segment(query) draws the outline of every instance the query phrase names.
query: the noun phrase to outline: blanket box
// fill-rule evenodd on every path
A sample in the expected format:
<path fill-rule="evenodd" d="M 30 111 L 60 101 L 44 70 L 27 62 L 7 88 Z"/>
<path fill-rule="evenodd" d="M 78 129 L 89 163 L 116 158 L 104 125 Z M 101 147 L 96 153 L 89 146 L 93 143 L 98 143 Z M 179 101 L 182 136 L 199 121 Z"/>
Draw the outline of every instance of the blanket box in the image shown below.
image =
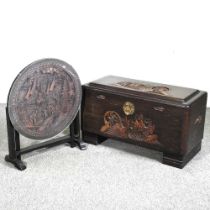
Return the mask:
<path fill-rule="evenodd" d="M 94 144 L 98 144 L 109 138 L 134 144 L 152 149 L 157 150 L 163 153 L 163 163 L 180 168 L 183 168 L 186 163 L 201 149 L 201 141 L 203 136 L 207 97 L 207 93 L 199 90 L 143 81 L 136 80 L 114 76 L 107 76 L 93 82 L 83 85 L 82 114 L 82 130 L 84 141 Z"/>

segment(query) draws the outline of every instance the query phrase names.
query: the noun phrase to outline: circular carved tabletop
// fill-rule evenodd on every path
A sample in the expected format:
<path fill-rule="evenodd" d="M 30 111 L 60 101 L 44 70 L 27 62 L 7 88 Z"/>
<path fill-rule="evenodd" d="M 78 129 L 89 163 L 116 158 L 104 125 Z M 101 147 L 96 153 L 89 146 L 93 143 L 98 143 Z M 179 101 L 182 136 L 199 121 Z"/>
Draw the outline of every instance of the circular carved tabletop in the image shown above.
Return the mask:
<path fill-rule="evenodd" d="M 78 76 L 74 69 L 70 65 L 63 61 L 55 59 L 43 59 L 32 63 L 23 69 L 15 79 L 11 87 L 8 97 L 8 111 L 11 122 L 16 130 L 21 134 L 32 139 L 43 139 L 50 138 L 63 131 L 74 119 L 79 109 L 81 101 L 81 84 Z"/>

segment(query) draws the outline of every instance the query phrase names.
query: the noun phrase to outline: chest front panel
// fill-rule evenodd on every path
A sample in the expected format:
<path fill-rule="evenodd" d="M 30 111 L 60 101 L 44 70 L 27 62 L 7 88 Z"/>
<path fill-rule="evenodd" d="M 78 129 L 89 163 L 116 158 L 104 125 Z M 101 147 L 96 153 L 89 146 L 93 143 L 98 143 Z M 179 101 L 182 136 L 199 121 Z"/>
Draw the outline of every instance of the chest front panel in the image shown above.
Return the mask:
<path fill-rule="evenodd" d="M 130 95 L 127 95 L 111 93 L 98 90 L 85 89 L 83 102 L 84 104 L 82 129 L 89 132 L 112 138 L 116 138 L 120 140 L 125 140 L 129 142 L 147 146 L 162 151 L 168 151 L 172 153 L 177 153 L 181 151 L 182 143 L 182 135 L 184 116 L 185 110 L 180 108 L 153 101 L 147 100 Z"/>

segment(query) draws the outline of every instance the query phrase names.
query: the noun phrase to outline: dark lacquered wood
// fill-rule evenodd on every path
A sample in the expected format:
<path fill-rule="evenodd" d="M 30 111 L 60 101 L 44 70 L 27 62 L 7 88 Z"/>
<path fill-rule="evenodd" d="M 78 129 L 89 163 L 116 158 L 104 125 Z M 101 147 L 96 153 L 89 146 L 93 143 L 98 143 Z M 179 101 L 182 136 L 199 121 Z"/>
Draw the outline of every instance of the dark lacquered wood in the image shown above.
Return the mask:
<path fill-rule="evenodd" d="M 193 148 L 190 152 L 185 155 L 181 156 L 177 155 L 169 154 L 165 152 L 164 154 L 163 152 L 163 163 L 169 165 L 182 169 L 200 150 L 201 148 L 201 142 Z"/>
<path fill-rule="evenodd" d="M 148 92 L 141 92 L 133 90 L 116 87 L 108 85 L 117 79 L 116 78 L 110 79 L 110 76 L 102 79 L 83 86 L 82 117 L 82 127 L 84 139 L 88 143 L 98 144 L 102 141 L 99 139 L 111 138 L 149 148 L 163 152 L 163 163 L 182 168 L 199 150 L 203 134 L 207 96 L 206 92 L 190 89 L 181 88 L 167 85 L 167 87 L 173 88 L 173 92 L 174 98 Z M 151 127 L 140 132 L 135 135 L 131 135 L 133 132 L 125 128 L 126 122 L 136 123 L 142 121 L 135 118 L 142 114 L 143 122 L 145 122 L 147 118 L 155 128 L 151 131 Z M 126 117 L 123 108 L 124 102 L 129 102 L 135 106 L 135 113 Z M 106 131 L 106 118 L 105 114 L 108 111 L 112 111 L 107 114 L 114 113 L 112 117 L 117 122 L 110 128 L 108 125 L 108 131 Z M 157 87 L 157 83 L 145 83 L 150 87 L 156 85 Z M 124 131 L 130 134 L 126 135 L 121 135 Z M 119 132 L 112 132 L 117 130 L 116 125 L 119 127 Z M 154 137 L 152 141 L 150 141 L 150 136 Z M 178 90 L 176 95 L 176 90 Z"/>

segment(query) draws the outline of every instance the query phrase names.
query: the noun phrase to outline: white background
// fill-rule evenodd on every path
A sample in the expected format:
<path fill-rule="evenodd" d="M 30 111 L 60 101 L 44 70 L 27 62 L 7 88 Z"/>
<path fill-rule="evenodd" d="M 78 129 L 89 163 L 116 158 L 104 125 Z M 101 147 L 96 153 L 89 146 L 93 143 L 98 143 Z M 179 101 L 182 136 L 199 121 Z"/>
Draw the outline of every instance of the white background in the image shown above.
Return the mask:
<path fill-rule="evenodd" d="M 110 0 L 102 1 L 96 0 L 76 1 L 50 0 L 0 0 L 0 69 L 1 73 L 0 80 L 0 101 L 5 103 L 8 91 L 13 80 L 20 70 L 33 61 L 41 58 L 52 57 L 61 59 L 71 64 L 79 74 L 82 83 L 84 83 L 108 74 L 118 75 L 137 79 L 189 87 L 204 90 L 210 92 L 210 82 L 208 77 L 208 73 L 210 69 L 210 1 L 195 0 L 176 0 L 172 1 L 168 0 L 148 0 L 144 1 L 136 0 L 121 1 Z M 210 100 L 208 100 L 208 107 L 210 104 Z"/>

